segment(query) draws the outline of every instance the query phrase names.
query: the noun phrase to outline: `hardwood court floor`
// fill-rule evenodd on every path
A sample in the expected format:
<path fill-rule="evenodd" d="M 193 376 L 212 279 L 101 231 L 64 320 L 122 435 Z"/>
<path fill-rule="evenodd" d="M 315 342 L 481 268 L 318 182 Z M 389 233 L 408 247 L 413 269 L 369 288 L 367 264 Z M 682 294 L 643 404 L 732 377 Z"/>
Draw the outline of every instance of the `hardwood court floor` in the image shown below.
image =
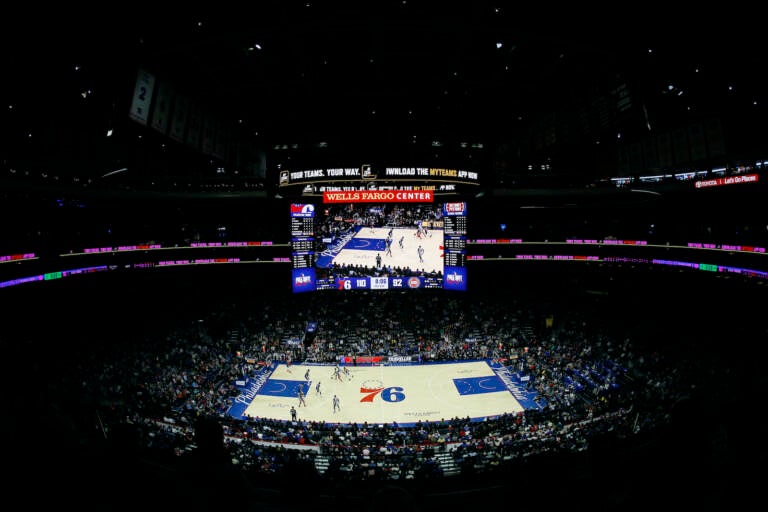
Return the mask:
<path fill-rule="evenodd" d="M 342 380 L 333 379 L 334 366 L 293 364 L 289 369 L 285 364 L 279 364 L 245 410 L 245 416 L 291 420 L 290 407 L 295 406 L 299 420 L 335 423 L 360 423 L 379 424 L 395 422 L 402 424 L 410 424 L 420 421 L 439 421 L 456 417 L 477 419 L 522 411 L 522 407 L 485 361 L 393 366 L 349 366 L 349 377 L 342 376 Z M 300 385 L 306 392 L 305 405 L 300 405 L 297 393 Z M 334 412 L 333 403 L 334 394 L 339 398 L 340 410 Z M 320 380 L 320 394 L 314 388 Z M 303 379 L 309 368 L 309 380 Z"/>

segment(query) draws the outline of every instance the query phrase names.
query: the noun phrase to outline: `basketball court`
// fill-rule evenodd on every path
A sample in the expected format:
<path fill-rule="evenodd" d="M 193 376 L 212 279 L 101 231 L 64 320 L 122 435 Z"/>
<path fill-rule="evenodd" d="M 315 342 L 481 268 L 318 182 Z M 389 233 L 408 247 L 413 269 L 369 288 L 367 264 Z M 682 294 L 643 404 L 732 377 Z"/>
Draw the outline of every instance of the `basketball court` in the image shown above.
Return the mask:
<path fill-rule="evenodd" d="M 235 401 L 241 406 L 232 408 L 232 416 L 291 420 L 291 407 L 295 407 L 298 420 L 334 423 L 359 423 L 380 424 L 396 422 L 405 425 L 422 421 L 433 422 L 455 418 L 469 418 L 476 421 L 506 413 L 517 413 L 525 409 L 514 396 L 512 383 L 485 361 L 409 365 L 347 366 L 348 372 L 340 371 L 341 379 L 334 378 L 334 365 L 294 364 L 289 367 L 283 363 L 275 364 L 271 373 L 265 373 L 265 378 L 254 383 Z M 306 405 L 301 405 L 298 396 L 299 388 L 304 392 Z M 340 409 L 334 411 L 333 396 L 338 396 Z M 319 393 L 315 388 L 320 381 Z M 309 379 L 304 378 L 309 370 Z"/>
<path fill-rule="evenodd" d="M 335 265 L 359 265 L 369 267 L 376 267 L 376 256 L 381 255 L 381 266 L 407 268 L 428 272 L 443 271 L 443 230 L 436 228 L 428 230 L 428 236 L 416 236 L 417 231 L 416 227 L 400 228 L 392 228 L 391 256 L 387 254 L 385 241 L 390 230 L 388 227 L 377 228 L 363 227 L 344 246 L 332 260 Z M 421 244 L 424 250 L 422 257 L 423 262 L 419 261 L 418 248 Z M 402 237 L 403 247 L 398 244 Z"/>

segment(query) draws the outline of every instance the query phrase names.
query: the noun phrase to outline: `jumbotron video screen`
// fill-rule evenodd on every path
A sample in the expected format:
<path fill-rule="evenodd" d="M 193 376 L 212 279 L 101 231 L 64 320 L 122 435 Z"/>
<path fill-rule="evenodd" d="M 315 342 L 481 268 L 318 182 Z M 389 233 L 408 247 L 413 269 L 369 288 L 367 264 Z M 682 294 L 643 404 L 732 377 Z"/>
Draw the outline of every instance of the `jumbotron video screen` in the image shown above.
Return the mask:
<path fill-rule="evenodd" d="M 295 293 L 325 290 L 388 290 L 431 289 L 466 290 L 467 284 L 466 266 L 467 204 L 463 202 L 393 202 L 338 202 L 329 204 L 291 203 L 290 209 L 292 256 L 292 286 Z M 396 201 L 399 194 L 391 194 Z"/>

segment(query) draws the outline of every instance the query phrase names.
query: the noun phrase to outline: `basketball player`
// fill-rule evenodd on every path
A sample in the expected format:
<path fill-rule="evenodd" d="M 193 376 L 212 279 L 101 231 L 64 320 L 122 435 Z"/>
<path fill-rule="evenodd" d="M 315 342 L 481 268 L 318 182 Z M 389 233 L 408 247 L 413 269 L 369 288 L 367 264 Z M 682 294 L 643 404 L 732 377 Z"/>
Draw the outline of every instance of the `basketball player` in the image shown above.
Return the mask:
<path fill-rule="evenodd" d="M 304 398 L 304 394 L 303 390 L 301 386 L 299 386 L 298 395 L 299 402 L 299 406 L 304 405 L 306 408 L 306 403 Z"/>

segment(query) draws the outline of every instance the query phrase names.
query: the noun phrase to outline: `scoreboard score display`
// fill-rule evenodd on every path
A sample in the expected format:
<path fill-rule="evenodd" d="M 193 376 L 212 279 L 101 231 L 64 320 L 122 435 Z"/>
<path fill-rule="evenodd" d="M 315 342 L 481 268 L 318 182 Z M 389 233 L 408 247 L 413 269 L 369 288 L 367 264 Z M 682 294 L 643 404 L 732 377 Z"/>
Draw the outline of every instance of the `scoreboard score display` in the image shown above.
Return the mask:
<path fill-rule="evenodd" d="M 314 224 L 315 210 L 313 204 L 298 204 L 292 203 L 290 207 L 292 280 L 294 292 L 314 291 L 315 287 L 314 256 Z"/>
<path fill-rule="evenodd" d="M 311 292 L 322 290 L 384 290 L 433 289 L 466 290 L 467 203 L 461 201 L 447 202 L 434 202 L 434 194 L 424 194 L 399 200 L 394 193 L 393 198 L 361 194 L 344 194 L 318 205 L 310 203 L 294 203 L 290 204 L 292 280 L 293 293 Z"/>

